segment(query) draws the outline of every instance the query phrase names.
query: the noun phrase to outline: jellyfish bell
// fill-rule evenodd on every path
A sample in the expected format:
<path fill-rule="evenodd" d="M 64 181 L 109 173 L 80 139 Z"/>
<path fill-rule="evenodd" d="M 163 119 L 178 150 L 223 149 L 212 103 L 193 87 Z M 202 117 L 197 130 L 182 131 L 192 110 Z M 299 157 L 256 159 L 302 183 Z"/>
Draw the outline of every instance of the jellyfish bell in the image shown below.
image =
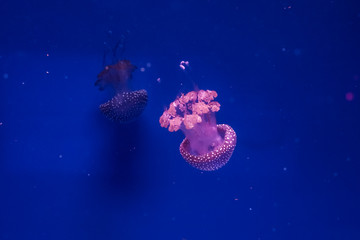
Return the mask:
<path fill-rule="evenodd" d="M 95 84 L 101 90 L 105 89 L 107 86 L 111 86 L 115 90 L 115 95 L 112 99 L 105 103 L 100 105 L 100 109 L 106 117 L 111 120 L 123 123 L 129 122 L 134 120 L 141 115 L 145 108 L 147 104 L 148 97 L 147 92 L 145 89 L 135 91 L 131 91 L 129 87 L 129 81 L 132 77 L 132 73 L 136 70 L 136 66 L 135 66 L 128 60 L 119 60 L 118 62 L 112 65 L 106 66 L 98 75 Z"/>
<path fill-rule="evenodd" d="M 218 124 L 217 127 L 217 131 L 221 139 L 221 143 L 215 146 L 213 146 L 206 152 L 202 154 L 198 154 L 193 152 L 191 145 L 191 141 L 186 137 L 180 145 L 180 152 L 182 156 L 189 164 L 198 169 L 204 171 L 213 171 L 218 169 L 224 166 L 230 159 L 235 148 L 236 144 L 236 134 L 234 130 L 228 125 L 224 124 Z"/>
<path fill-rule="evenodd" d="M 143 89 L 141 90 L 126 92 L 120 92 L 115 95 L 112 99 L 105 103 L 100 105 L 100 109 L 106 117 L 112 120 L 117 122 L 124 123 L 130 122 L 134 120 L 141 115 L 145 108 L 147 103 L 148 98 L 146 90 Z"/>
<path fill-rule="evenodd" d="M 220 104 L 214 100 L 217 96 L 217 92 L 208 90 L 201 90 L 197 91 L 192 91 L 180 97 L 170 104 L 169 108 L 165 110 L 159 121 L 161 126 L 169 129 L 170 132 L 181 130 L 185 134 L 185 138 L 180 145 L 180 152 L 183 158 L 191 165 L 199 170 L 208 171 L 216 170 L 224 166 L 229 160 L 236 146 L 236 133 L 229 125 L 223 124 L 216 124 L 215 112 L 220 111 Z"/>

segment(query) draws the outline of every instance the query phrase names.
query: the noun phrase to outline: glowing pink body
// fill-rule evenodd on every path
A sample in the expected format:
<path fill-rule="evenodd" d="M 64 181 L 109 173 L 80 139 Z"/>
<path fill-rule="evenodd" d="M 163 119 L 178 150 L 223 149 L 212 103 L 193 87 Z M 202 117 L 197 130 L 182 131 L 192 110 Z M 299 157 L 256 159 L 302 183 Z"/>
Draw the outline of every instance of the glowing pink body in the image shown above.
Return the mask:
<path fill-rule="evenodd" d="M 192 91 L 180 97 L 170 104 L 169 108 L 165 110 L 159 121 L 162 127 L 167 128 L 171 132 L 181 129 L 186 137 L 180 146 L 180 152 L 184 159 L 195 168 L 206 171 L 212 171 L 222 167 L 227 163 L 231 156 L 236 145 L 236 132 L 229 126 L 224 124 L 216 125 L 215 112 L 220 111 L 220 104 L 213 99 L 217 97 L 216 91 L 205 90 Z"/>

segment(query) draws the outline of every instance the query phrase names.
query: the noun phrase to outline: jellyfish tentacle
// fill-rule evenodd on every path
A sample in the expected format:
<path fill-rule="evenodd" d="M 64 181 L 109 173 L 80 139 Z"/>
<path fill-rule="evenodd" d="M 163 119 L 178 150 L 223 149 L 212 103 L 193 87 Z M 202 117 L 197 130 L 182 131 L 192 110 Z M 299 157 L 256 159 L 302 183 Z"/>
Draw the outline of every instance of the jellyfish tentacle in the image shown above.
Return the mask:
<path fill-rule="evenodd" d="M 113 64 L 117 62 L 119 58 L 122 58 L 124 54 L 125 50 L 125 39 L 126 39 L 125 35 L 121 35 L 121 37 L 119 41 L 117 42 L 112 50 L 112 58 L 113 56 L 112 62 Z"/>

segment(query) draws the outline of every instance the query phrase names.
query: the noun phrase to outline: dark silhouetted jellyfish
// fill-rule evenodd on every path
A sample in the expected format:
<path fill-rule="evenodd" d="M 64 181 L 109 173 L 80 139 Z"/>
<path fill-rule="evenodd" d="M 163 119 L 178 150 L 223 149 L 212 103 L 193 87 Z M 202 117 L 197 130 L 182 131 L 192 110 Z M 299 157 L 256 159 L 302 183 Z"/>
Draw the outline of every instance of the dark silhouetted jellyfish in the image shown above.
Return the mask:
<path fill-rule="evenodd" d="M 237 139 L 235 131 L 229 125 L 223 124 L 216 124 L 215 112 L 220 111 L 220 104 L 213 99 L 217 97 L 216 91 L 206 90 L 192 91 L 185 95 L 183 94 L 173 102 L 170 105 L 168 109 L 164 111 L 159 121 L 161 126 L 167 128 L 171 132 L 182 130 L 185 135 L 185 138 L 180 145 L 180 152 L 183 158 L 191 165 L 199 170 L 208 171 L 216 170 L 224 166 L 229 160 L 235 148 Z"/>
<path fill-rule="evenodd" d="M 115 95 L 112 99 L 105 103 L 100 105 L 100 109 L 106 117 L 112 120 L 117 122 L 124 123 L 129 122 L 136 119 L 144 110 L 146 106 L 148 98 L 147 91 L 143 89 L 135 91 L 130 91 L 128 85 L 129 81 L 132 77 L 132 73 L 136 68 L 136 66 L 132 65 L 130 61 L 126 60 L 121 60 L 114 64 L 106 66 L 103 71 L 98 74 L 98 78 L 95 84 L 101 90 L 108 86 L 112 86 L 115 91 Z"/>

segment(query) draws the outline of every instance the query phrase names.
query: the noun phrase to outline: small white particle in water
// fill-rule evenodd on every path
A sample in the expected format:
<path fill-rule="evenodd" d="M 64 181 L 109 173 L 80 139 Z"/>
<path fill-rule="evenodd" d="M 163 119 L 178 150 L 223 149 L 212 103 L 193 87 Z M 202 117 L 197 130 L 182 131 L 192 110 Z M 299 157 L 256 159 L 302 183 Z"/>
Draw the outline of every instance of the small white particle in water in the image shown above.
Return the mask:
<path fill-rule="evenodd" d="M 283 170 L 286 171 L 287 171 L 287 167 L 284 167 Z"/>
<path fill-rule="evenodd" d="M 90 173 L 88 173 L 87 176 L 90 176 Z"/>
<path fill-rule="evenodd" d="M 159 78 L 158 77 L 156 81 L 159 83 L 161 82 L 161 79 Z"/>
<path fill-rule="evenodd" d="M 144 66 L 143 68 L 142 66 L 140 69 L 141 72 L 144 72 L 145 70 Z"/>
<path fill-rule="evenodd" d="M 249 210 L 252 211 L 253 210 L 250 206 Z"/>
<path fill-rule="evenodd" d="M 46 71 L 46 74 L 49 74 L 49 71 Z"/>
<path fill-rule="evenodd" d="M 4 79 L 8 79 L 8 74 L 6 73 L 4 73 L 3 76 Z"/>
<path fill-rule="evenodd" d="M 25 82 L 20 83 L 23 85 L 25 85 Z"/>
<path fill-rule="evenodd" d="M 61 153 L 59 156 L 60 159 L 64 157 L 63 156 Z"/>
<path fill-rule="evenodd" d="M 4 123 L 0 122 L 0 126 L 4 125 L 2 124 Z"/>

